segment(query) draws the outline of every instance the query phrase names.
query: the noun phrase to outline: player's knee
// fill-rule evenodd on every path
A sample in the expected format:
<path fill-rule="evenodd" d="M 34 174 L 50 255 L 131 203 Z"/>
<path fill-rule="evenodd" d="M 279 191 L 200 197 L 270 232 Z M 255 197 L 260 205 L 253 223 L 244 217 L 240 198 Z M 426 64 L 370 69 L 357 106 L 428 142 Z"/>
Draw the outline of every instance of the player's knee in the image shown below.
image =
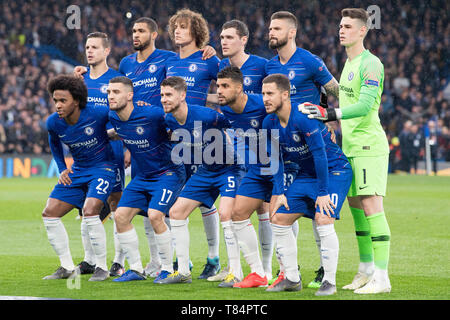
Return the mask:
<path fill-rule="evenodd" d="M 179 219 L 181 215 L 181 210 L 178 208 L 179 207 L 174 205 L 170 210 L 169 213 L 170 218 L 172 219 L 179 220 Z"/>
<path fill-rule="evenodd" d="M 235 221 L 240 221 L 248 219 L 249 217 L 247 213 L 243 208 L 239 206 L 234 206 L 231 215 L 232 220 Z"/>
<path fill-rule="evenodd" d="M 323 214 L 319 212 L 318 211 L 315 215 L 315 219 L 314 219 L 317 225 L 320 225 L 333 224 L 335 220 L 334 218 L 329 217 L 325 214 Z"/>
<path fill-rule="evenodd" d="M 56 215 L 54 211 L 55 210 L 53 210 L 47 206 L 46 206 L 43 211 L 42 213 L 42 217 L 44 218 L 55 217 Z"/>
<path fill-rule="evenodd" d="M 148 213 L 148 215 L 149 219 L 153 227 L 154 226 L 157 224 L 164 222 L 164 217 L 165 217 L 163 213 L 159 212 L 152 211 Z"/>
<path fill-rule="evenodd" d="M 87 217 L 92 216 L 99 215 L 99 210 L 96 210 L 95 208 L 88 206 L 84 206 L 82 210 L 83 214 L 83 216 Z"/>
<path fill-rule="evenodd" d="M 114 220 L 116 224 L 118 230 L 120 230 L 120 228 L 126 225 L 129 221 L 128 217 L 123 211 L 119 210 L 117 210 L 114 215 Z"/>

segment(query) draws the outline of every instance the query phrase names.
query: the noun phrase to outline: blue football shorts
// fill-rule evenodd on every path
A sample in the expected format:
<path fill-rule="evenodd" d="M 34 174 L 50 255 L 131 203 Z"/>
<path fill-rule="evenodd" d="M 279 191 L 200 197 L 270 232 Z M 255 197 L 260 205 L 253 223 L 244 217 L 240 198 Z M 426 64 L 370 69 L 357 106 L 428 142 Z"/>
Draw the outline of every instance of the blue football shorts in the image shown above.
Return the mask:
<path fill-rule="evenodd" d="M 278 209 L 276 213 L 303 213 L 305 217 L 307 217 L 314 220 L 316 211 L 315 204 L 318 192 L 318 186 L 317 179 L 298 175 L 297 176 L 288 188 L 285 194 L 290 210 L 287 210 L 283 205 Z M 345 200 L 352 181 L 352 173 L 351 169 L 334 171 L 329 174 L 329 186 L 328 188 L 330 197 L 336 208 L 333 208 L 334 212 L 335 213 L 330 216 L 336 219 L 340 219 L 340 211 Z"/>

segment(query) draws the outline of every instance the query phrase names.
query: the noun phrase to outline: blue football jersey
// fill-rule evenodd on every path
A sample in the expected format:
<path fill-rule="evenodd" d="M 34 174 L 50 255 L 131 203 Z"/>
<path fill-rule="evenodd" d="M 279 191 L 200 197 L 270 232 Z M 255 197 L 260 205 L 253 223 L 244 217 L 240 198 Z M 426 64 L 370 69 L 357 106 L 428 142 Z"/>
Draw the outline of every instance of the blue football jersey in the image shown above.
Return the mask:
<path fill-rule="evenodd" d="M 71 168 L 91 168 L 95 167 L 115 169 L 113 162 L 113 155 L 107 132 L 108 115 L 109 109 L 101 106 L 95 107 L 86 106 L 85 108 L 81 109 L 80 116 L 76 124 L 70 125 L 56 113 L 49 116 L 46 123 L 49 136 L 49 141 L 52 152 L 60 172 L 67 168 L 65 162 L 61 142 L 67 145 L 73 158 L 74 162 Z"/>
<path fill-rule="evenodd" d="M 292 105 L 290 116 L 286 127 L 282 127 L 276 114 L 270 114 L 264 119 L 263 128 L 270 130 L 276 129 L 279 130 L 279 142 L 283 157 L 283 161 L 291 161 L 296 163 L 300 166 L 296 177 L 320 178 L 319 176 L 327 178 L 329 172 L 336 171 L 349 167 L 349 162 L 339 146 L 331 141 L 331 135 L 328 131 L 327 127 L 321 121 L 309 118 Z M 323 167 L 319 168 L 315 167 L 319 156 Z"/>
<path fill-rule="evenodd" d="M 108 107 L 107 90 L 106 92 L 109 82 L 109 80 L 113 78 L 118 76 L 122 76 L 122 74 L 115 70 L 110 68 L 102 75 L 94 80 L 90 76 L 90 67 L 87 72 L 83 74 L 84 81 L 88 89 L 88 94 L 87 105 L 94 107 L 99 106 Z"/>
<path fill-rule="evenodd" d="M 250 164 L 257 165 L 261 165 L 258 155 L 258 144 L 260 136 L 260 132 L 264 119 L 267 115 L 261 94 L 247 94 L 248 99 L 242 113 L 237 113 L 228 106 L 221 106 L 221 110 L 224 115 L 229 121 L 234 131 L 233 135 L 236 148 L 236 152 L 239 157 L 239 161 L 243 162 L 247 166 Z M 245 161 L 243 158 L 245 154 Z"/>
<path fill-rule="evenodd" d="M 209 170 L 218 171 L 226 165 L 236 163 L 232 149 L 232 145 L 227 144 L 227 139 L 223 130 L 229 128 L 230 124 L 223 115 L 212 109 L 196 105 L 188 105 L 188 112 L 186 122 L 181 126 L 172 114 L 165 114 L 165 121 L 167 126 L 172 132 L 172 140 L 178 142 L 182 148 L 174 147 L 174 153 L 180 156 L 180 160 L 185 159 L 185 164 L 200 164 Z M 190 150 L 191 156 L 184 154 L 184 150 Z M 223 153 L 218 155 L 216 159 L 216 151 Z M 233 157 L 229 160 L 227 156 Z"/>
<path fill-rule="evenodd" d="M 262 92 L 262 81 L 266 76 L 265 66 L 267 62 L 267 59 L 254 55 L 249 55 L 248 59 L 245 62 L 240 69 L 243 75 L 243 88 L 245 93 L 253 93 L 257 94 Z M 221 61 L 219 67 L 219 71 L 230 65 L 229 58 L 226 58 Z"/>
<path fill-rule="evenodd" d="M 210 87 L 211 80 L 216 80 L 220 61 L 216 56 L 214 56 L 206 60 L 202 60 L 203 51 L 198 51 L 187 57 L 182 59 L 177 55 L 167 61 L 167 77 L 172 76 L 177 76 L 182 77 L 186 82 L 187 88 L 186 103 L 205 106 L 209 87 Z"/>
<path fill-rule="evenodd" d="M 166 61 L 171 57 L 177 56 L 174 52 L 158 49 L 155 50 L 144 62 L 140 63 L 137 60 L 137 53 L 132 54 L 125 57 L 121 60 L 119 67 L 119 72 L 123 75 L 131 79 L 133 83 L 134 93 L 133 102 L 144 101 L 153 105 L 162 107 L 160 99 L 160 84 L 166 77 Z"/>
<path fill-rule="evenodd" d="M 83 75 L 85 83 L 88 89 L 87 105 L 94 107 L 98 106 L 105 107 L 109 108 L 107 95 L 106 91 L 109 83 L 109 80 L 118 76 L 123 76 L 119 72 L 111 68 L 98 78 L 94 79 L 90 78 L 90 68 L 88 68 L 88 71 Z M 119 140 L 110 141 L 113 150 L 115 162 L 118 167 L 122 168 L 124 165 L 123 142 Z M 112 129 L 112 125 L 108 121 L 107 128 Z"/>
<path fill-rule="evenodd" d="M 130 152 L 135 164 L 137 167 L 137 174 L 146 177 L 152 177 L 176 166 L 171 160 L 171 144 L 167 132 L 167 128 L 164 121 L 164 113 L 161 107 L 153 106 L 147 106 L 137 107 L 135 106 L 128 120 L 124 121 L 120 120 L 116 112 L 112 111 L 109 113 L 110 120 L 115 130 Z"/>
<path fill-rule="evenodd" d="M 281 64 L 278 55 L 267 62 L 265 71 L 269 75 L 278 73 L 286 75 L 289 79 L 291 84 L 291 101 L 293 106 L 301 103 L 308 102 L 315 104 L 320 104 L 320 87 L 326 84 L 333 78 L 324 63 L 320 58 L 306 50 L 301 48 L 297 48 L 296 51 L 286 64 Z"/>

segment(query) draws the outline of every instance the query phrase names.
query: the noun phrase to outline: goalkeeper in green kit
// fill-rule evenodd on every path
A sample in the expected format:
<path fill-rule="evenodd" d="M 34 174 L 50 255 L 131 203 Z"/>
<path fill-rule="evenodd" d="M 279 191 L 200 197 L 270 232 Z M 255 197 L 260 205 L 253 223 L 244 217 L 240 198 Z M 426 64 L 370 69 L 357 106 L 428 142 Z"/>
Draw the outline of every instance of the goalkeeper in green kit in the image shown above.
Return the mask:
<path fill-rule="evenodd" d="M 391 287 L 388 275 L 388 267 L 390 243 L 390 231 L 383 207 L 383 198 L 386 193 L 389 148 L 386 135 L 380 123 L 378 113 L 383 89 L 384 73 L 384 67 L 380 60 L 369 51 L 364 48 L 363 41 L 368 31 L 371 22 L 368 14 L 364 9 L 352 8 L 343 9 L 339 33 L 341 45 L 345 47 L 348 58 L 342 72 L 339 84 L 339 108 L 325 108 L 305 102 L 301 108 L 302 112 L 308 114 L 308 117 L 326 121 L 341 120 L 342 136 L 342 148 L 353 169 L 353 180 L 348 195 L 348 200 L 354 223 L 359 251 L 360 261 L 359 269 L 351 284 L 344 286 L 343 289 L 350 289 L 359 294 L 390 293 Z"/>

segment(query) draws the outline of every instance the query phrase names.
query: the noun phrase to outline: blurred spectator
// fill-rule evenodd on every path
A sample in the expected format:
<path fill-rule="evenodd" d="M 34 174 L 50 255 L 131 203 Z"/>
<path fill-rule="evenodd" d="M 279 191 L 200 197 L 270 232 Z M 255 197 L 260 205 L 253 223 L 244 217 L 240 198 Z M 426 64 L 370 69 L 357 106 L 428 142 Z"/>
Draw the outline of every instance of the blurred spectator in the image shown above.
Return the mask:
<path fill-rule="evenodd" d="M 0 7 L 0 128 L 4 128 L 6 140 L 0 142 L 0 152 L 21 153 L 49 153 L 44 121 L 55 110 L 46 90 L 47 81 L 56 74 L 50 57 L 39 53 L 41 46 L 52 45 L 69 57 L 85 65 L 84 42 L 87 34 L 94 31 L 103 31 L 111 37 L 112 50 L 108 60 L 109 66 L 116 69 L 123 57 L 133 52 L 131 41 L 131 28 L 134 20 L 143 16 L 154 17 L 160 29 L 155 45 L 160 49 L 175 50 L 167 31 L 168 19 L 180 8 L 187 7 L 202 13 L 210 25 L 211 45 L 215 47 L 221 59 L 220 37 L 221 25 L 228 20 L 239 19 L 247 23 L 251 31 L 247 46 L 247 52 L 270 58 L 276 53 L 268 48 L 267 39 L 270 15 L 277 10 L 287 10 L 293 12 L 299 20 L 297 44 L 322 58 L 333 75 L 338 79 L 346 59 L 345 49 L 339 45 L 338 30 L 341 9 L 346 7 L 367 6 L 367 2 L 346 0 L 337 2 L 285 0 L 263 2 L 255 0 L 205 0 L 200 2 L 192 0 L 163 0 L 145 1 L 131 0 L 107 1 L 81 0 L 76 3 L 81 10 L 80 29 L 68 29 L 66 23 L 69 16 L 67 9 L 73 2 L 65 0 L 17 0 Z M 397 158 L 404 144 L 392 144 L 392 140 L 399 138 L 405 121 L 413 121 L 412 130 L 423 134 L 423 125 L 430 120 L 434 121 L 439 130 L 436 141 L 436 158 L 450 160 L 449 140 L 450 112 L 446 98 L 450 100 L 450 27 L 446 0 L 422 1 L 398 1 L 380 0 L 375 3 L 380 7 L 382 24 L 380 29 L 371 29 L 365 41 L 365 47 L 379 56 L 385 67 L 384 91 L 380 111 L 380 118 Z M 330 96 L 329 101 L 330 106 L 337 106 L 338 102 Z M 417 150 L 413 149 L 412 161 L 414 165 Z"/>

